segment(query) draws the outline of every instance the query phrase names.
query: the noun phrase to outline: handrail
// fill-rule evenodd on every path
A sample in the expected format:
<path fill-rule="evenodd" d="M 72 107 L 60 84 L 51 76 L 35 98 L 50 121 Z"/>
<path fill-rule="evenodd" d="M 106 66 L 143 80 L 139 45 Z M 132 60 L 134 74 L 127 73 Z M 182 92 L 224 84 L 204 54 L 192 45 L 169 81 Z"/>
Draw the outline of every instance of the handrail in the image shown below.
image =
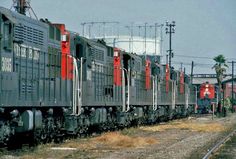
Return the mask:
<path fill-rule="evenodd" d="M 157 77 L 156 76 L 152 76 L 153 80 L 153 110 L 156 111 L 157 109 Z"/>
<path fill-rule="evenodd" d="M 80 63 L 81 61 L 80 74 L 80 78 L 79 76 L 79 72 L 76 58 L 70 55 L 69 57 L 73 58 L 73 68 L 74 66 L 73 71 L 73 95 L 72 110 L 73 115 L 79 115 L 81 114 L 82 100 L 81 102 L 82 98 L 82 73 L 83 75 L 82 69 L 82 65 L 83 57 L 81 57 Z"/>
<path fill-rule="evenodd" d="M 130 85 L 130 82 L 129 77 L 130 79 L 128 72 L 128 70 L 124 68 L 120 68 L 122 69 L 122 102 L 123 100 L 122 104 L 123 102 L 122 107 L 122 111 L 124 112 L 128 112 L 130 109 L 130 105 L 129 107 L 130 103 L 130 87 L 129 89 Z M 127 102 L 126 100 L 126 96 L 125 81 L 125 72 L 127 76 L 127 86 L 128 84 L 127 94 L 128 98 L 127 96 Z"/>

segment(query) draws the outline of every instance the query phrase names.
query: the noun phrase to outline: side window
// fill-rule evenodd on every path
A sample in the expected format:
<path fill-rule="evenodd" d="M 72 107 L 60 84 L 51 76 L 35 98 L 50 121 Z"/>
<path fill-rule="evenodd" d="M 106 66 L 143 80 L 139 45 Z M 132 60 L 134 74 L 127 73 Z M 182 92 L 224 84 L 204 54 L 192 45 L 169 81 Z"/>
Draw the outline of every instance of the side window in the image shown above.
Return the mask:
<path fill-rule="evenodd" d="M 54 32 L 54 27 L 50 25 L 49 28 L 49 37 L 50 39 L 54 39 L 54 35 L 55 37 Z"/>
<path fill-rule="evenodd" d="M 12 26 L 9 22 L 5 22 L 4 24 L 3 31 L 4 32 L 3 37 L 4 43 L 3 45 L 4 49 L 9 50 L 13 49 L 12 48 Z"/>
<path fill-rule="evenodd" d="M 76 56 L 79 60 L 82 56 L 83 58 L 83 46 L 81 44 L 77 44 L 76 47 Z"/>

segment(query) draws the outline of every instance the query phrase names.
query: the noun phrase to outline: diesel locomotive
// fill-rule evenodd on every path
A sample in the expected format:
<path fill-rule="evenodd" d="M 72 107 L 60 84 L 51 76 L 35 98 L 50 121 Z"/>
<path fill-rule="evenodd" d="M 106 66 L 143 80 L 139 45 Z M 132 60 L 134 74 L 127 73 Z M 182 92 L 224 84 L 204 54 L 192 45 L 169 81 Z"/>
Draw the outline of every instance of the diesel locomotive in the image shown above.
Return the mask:
<path fill-rule="evenodd" d="M 107 130 L 129 126 L 133 124 L 147 124 L 169 119 L 185 116 L 193 112 L 196 101 L 196 88 L 190 83 L 189 76 L 180 71 L 169 68 L 168 64 L 162 65 L 158 64 L 155 56 L 141 56 L 134 53 L 130 53 L 118 48 L 107 46 L 103 40 L 92 40 L 81 36 L 77 33 L 67 30 L 64 24 L 56 24 L 52 23 L 46 19 L 36 20 L 5 8 L 0 7 L 0 144 L 6 144 L 19 135 L 33 138 L 35 142 L 42 141 L 46 142 L 54 140 L 65 135 L 76 135 L 86 133 L 89 129 L 102 130 Z"/>
<path fill-rule="evenodd" d="M 202 83 L 199 87 L 199 95 L 197 99 L 197 107 L 198 105 L 197 109 L 198 113 L 202 114 L 209 113 L 213 111 L 212 109 L 213 103 L 217 103 L 216 100 L 217 102 L 216 96 L 217 98 L 217 92 L 214 85 L 209 83 L 210 82 L 204 82 L 206 83 Z"/>

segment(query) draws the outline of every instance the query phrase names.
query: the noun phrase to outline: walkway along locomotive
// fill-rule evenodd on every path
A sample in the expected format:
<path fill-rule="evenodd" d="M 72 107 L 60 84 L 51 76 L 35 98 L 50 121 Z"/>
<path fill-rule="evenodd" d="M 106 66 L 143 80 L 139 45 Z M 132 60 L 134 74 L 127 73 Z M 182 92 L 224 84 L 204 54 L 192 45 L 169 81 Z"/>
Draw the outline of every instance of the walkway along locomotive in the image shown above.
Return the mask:
<path fill-rule="evenodd" d="M 64 24 L 52 24 L 47 19 L 38 21 L 21 14 L 13 12 L 0 6 L 0 143 L 5 144 L 15 136 L 20 135 L 31 136 L 37 141 L 51 141 L 62 135 L 70 134 L 74 135 L 84 133 L 90 128 L 102 129 L 104 130 L 128 126 L 132 124 L 152 123 L 160 120 L 178 117 L 185 116 L 192 112 L 196 103 L 196 91 L 189 81 L 189 77 L 183 73 L 169 68 L 168 64 L 164 65 L 159 65 L 155 62 L 155 58 L 147 56 L 142 56 L 126 52 L 118 48 L 109 47 L 101 40 L 96 41 L 85 38 L 76 33 L 67 31 Z"/>

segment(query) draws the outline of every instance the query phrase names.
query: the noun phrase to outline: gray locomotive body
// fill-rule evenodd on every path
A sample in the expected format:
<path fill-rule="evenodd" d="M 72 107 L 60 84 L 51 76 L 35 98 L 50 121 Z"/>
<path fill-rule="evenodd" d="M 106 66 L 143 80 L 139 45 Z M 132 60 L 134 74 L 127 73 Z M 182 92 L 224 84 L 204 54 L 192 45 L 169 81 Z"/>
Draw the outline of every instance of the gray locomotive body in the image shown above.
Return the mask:
<path fill-rule="evenodd" d="M 53 24 L 46 20 L 38 21 L 4 8 L 0 7 L 0 143 L 6 144 L 13 137 L 19 134 L 23 135 L 32 136 L 35 141 L 50 141 L 66 134 L 73 134 L 86 133 L 89 128 L 106 129 L 112 129 L 126 126 L 136 123 L 136 124 L 156 122 L 160 120 L 186 116 L 192 112 L 196 102 L 196 91 L 189 81 L 189 77 L 181 72 L 169 69 L 167 65 L 159 65 L 153 57 L 145 56 L 141 56 L 108 46 L 101 40 L 96 41 L 84 38 L 75 33 L 66 30 L 64 24 Z"/>

